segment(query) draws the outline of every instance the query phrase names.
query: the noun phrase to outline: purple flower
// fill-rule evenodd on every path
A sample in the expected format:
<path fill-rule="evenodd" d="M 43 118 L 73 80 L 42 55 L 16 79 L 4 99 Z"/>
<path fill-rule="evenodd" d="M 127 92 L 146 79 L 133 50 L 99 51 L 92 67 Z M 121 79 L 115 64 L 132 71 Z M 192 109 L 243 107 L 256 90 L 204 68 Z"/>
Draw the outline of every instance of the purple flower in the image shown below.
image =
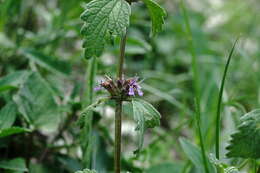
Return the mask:
<path fill-rule="evenodd" d="M 134 96 L 135 94 L 133 86 L 130 86 L 129 89 L 128 95 L 130 96 Z"/>
<path fill-rule="evenodd" d="M 141 88 L 138 88 L 137 91 L 139 96 L 143 96 L 143 91 L 142 93 Z"/>
<path fill-rule="evenodd" d="M 137 92 L 137 93 L 139 96 L 143 96 L 143 92 L 141 90 L 141 86 L 137 83 L 138 79 L 136 76 L 135 78 L 131 79 L 128 85 L 129 87 L 128 95 L 130 96 L 134 96 L 136 92 Z"/>
<path fill-rule="evenodd" d="M 102 87 L 100 86 L 98 86 L 94 88 L 94 91 L 98 91 L 102 90 Z"/>

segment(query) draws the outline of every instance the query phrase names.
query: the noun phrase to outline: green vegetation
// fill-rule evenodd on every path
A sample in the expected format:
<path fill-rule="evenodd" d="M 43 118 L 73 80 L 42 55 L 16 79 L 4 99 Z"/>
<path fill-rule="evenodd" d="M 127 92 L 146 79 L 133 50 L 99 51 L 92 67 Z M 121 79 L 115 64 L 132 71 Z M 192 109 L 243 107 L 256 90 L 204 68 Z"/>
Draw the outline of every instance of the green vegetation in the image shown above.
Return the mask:
<path fill-rule="evenodd" d="M 7 173 L 95 173 L 118 172 L 148 173 L 260 173 L 260 62 L 259 58 L 260 34 L 260 3 L 256 0 L 236 0 L 232 1 L 216 0 L 98 0 L 0 0 L 0 172 Z"/>

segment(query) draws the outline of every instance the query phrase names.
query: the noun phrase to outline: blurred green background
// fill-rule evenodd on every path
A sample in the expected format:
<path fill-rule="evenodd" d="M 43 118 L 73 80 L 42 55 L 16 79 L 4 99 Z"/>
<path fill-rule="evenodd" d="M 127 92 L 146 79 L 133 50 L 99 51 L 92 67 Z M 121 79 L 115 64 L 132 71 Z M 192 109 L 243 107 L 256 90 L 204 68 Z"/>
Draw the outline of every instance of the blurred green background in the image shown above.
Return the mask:
<path fill-rule="evenodd" d="M 79 146 L 79 128 L 75 122 L 81 109 L 81 100 L 85 90 L 87 65 L 87 60 L 83 59 L 82 38 L 80 31 L 82 23 L 79 17 L 83 11 L 86 1 L 80 0 L 0 0 L 0 130 L 17 127 L 22 129 L 11 129 L 12 133 L 17 131 L 22 133 L 9 136 L 2 133 L 0 140 L 0 172 L 23 172 L 27 170 L 32 173 L 72 172 L 85 167 L 81 163 L 82 152 Z M 142 3 L 138 2 L 132 5 L 131 25 L 129 29 L 126 52 L 125 73 L 128 77 L 137 75 L 144 79 L 142 85 L 144 92 L 144 98 L 153 104 L 162 115 L 161 126 L 146 132 L 144 149 L 137 158 L 133 153 L 137 146 L 136 132 L 134 130 L 135 125 L 131 117 L 131 110 L 126 103 L 123 121 L 123 169 L 131 172 L 192 173 L 203 173 L 202 167 L 191 162 L 181 147 L 179 140 L 182 136 L 195 145 L 199 142 L 194 119 L 194 94 L 192 78 L 190 42 L 185 25 L 183 11 L 178 0 L 161 0 L 157 2 L 163 6 L 168 13 L 163 31 L 154 38 L 150 37 L 150 21 L 148 12 Z M 190 21 L 193 43 L 199 66 L 201 93 L 203 139 L 208 153 L 214 153 L 215 121 L 218 92 L 221 78 L 228 54 L 236 37 L 241 36 L 231 63 L 224 92 L 224 108 L 222 113 L 223 119 L 221 142 L 221 158 L 225 158 L 226 149 L 230 134 L 234 132 L 240 116 L 253 109 L 259 107 L 260 101 L 260 61 L 259 57 L 260 43 L 260 2 L 256 0 L 190 0 L 184 2 Z M 95 113 L 94 131 L 95 137 L 95 145 L 92 160 L 92 167 L 100 172 L 107 172 L 112 169 L 113 153 L 113 103 L 98 108 Z M 115 76 L 117 58 L 119 51 L 118 38 L 111 38 L 111 43 L 106 48 L 105 52 L 98 60 L 98 67 L 96 79 L 96 86 L 101 80 L 104 75 Z M 240 159 L 228 159 L 231 164 L 239 163 Z M 243 170 L 249 173 L 251 167 L 249 163 Z M 101 92 L 97 92 L 95 98 L 105 94 Z"/>

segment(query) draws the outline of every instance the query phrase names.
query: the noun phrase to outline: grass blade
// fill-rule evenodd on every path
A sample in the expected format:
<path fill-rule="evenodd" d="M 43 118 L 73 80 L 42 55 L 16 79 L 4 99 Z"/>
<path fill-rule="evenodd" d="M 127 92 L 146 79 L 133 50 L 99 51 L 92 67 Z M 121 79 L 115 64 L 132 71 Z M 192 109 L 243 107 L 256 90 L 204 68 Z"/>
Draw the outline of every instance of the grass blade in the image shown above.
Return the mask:
<path fill-rule="evenodd" d="M 226 63 L 223 76 L 222 78 L 221 85 L 218 98 L 217 112 L 216 119 L 216 134 L 215 141 L 216 139 L 215 150 L 216 158 L 219 159 L 219 155 L 220 141 L 220 130 L 221 118 L 220 114 L 221 110 L 221 105 L 223 94 L 225 82 L 227 74 L 227 73 L 231 60 L 235 47 L 239 39 L 240 38 L 237 38 L 233 45 L 228 57 L 227 63 Z"/>

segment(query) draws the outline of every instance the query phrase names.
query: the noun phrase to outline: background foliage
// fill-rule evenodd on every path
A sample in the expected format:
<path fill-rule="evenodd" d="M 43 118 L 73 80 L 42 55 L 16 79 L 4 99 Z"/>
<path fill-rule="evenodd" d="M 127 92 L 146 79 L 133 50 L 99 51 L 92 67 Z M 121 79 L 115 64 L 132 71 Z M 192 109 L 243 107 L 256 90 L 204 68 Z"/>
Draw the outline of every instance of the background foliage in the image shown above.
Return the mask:
<path fill-rule="evenodd" d="M 81 161 L 82 153 L 79 146 L 80 138 L 80 130 L 77 121 L 82 106 L 86 82 L 87 61 L 83 59 L 82 39 L 80 32 L 82 22 L 79 17 L 82 12 L 85 0 L 0 0 L 0 149 L 0 172 L 28 172 L 32 173 L 73 172 L 84 168 Z M 190 38 L 186 31 L 184 15 L 179 0 L 162 0 L 157 3 L 165 7 L 168 14 L 162 32 L 153 38 L 149 37 L 150 31 L 150 24 L 149 13 L 142 3 L 134 3 L 132 8 L 131 25 L 127 42 L 126 72 L 131 76 L 139 75 L 144 80 L 142 86 L 145 93 L 144 98 L 154 105 L 161 114 L 161 126 L 147 132 L 144 138 L 144 148 L 137 157 L 132 153 L 138 146 L 137 135 L 132 116 L 131 108 L 128 104 L 124 105 L 123 128 L 123 169 L 128 171 L 153 173 L 159 170 L 163 173 L 198 172 L 203 172 L 203 165 L 198 144 L 199 138 L 196 131 L 193 83 L 191 64 Z M 222 161 L 234 165 L 241 165 L 243 159 L 226 159 L 226 148 L 229 144 L 230 135 L 234 133 L 240 121 L 240 116 L 260 106 L 260 62 L 259 58 L 260 34 L 260 3 L 256 0 L 236 0 L 232 1 L 216 0 L 192 0 L 184 3 L 189 17 L 193 41 L 199 64 L 199 69 L 201 97 L 201 129 L 207 153 L 214 153 L 214 142 L 218 92 L 221 78 L 228 53 L 235 39 L 242 33 L 242 37 L 238 45 L 231 63 L 224 92 L 224 108 L 222 114 L 223 119 L 221 141 L 221 155 Z M 113 102 L 108 105 L 97 107 L 94 113 L 94 150 L 92 154 L 92 168 L 100 172 L 112 171 L 113 149 Z M 107 38 L 111 43 L 98 61 L 96 86 L 100 82 L 104 73 L 114 77 L 116 58 L 119 52 L 118 43 L 118 38 Z M 249 160 L 247 165 L 242 167 L 241 171 L 249 172 L 254 170 L 254 161 Z M 95 99 L 105 94 L 97 91 Z"/>

